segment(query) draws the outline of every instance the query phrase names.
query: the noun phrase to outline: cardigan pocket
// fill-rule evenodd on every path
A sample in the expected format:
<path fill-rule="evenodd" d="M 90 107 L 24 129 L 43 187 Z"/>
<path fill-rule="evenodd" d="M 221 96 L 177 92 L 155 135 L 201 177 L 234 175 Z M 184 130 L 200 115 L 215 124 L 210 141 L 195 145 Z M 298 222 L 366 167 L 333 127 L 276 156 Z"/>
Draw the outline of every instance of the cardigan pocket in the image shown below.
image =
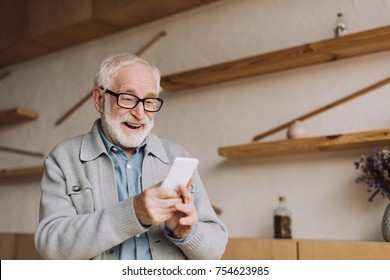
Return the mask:
<path fill-rule="evenodd" d="M 72 181 L 71 180 L 66 182 L 67 193 L 71 200 L 76 210 L 77 214 L 85 214 L 89 213 L 94 212 L 94 207 L 92 191 L 92 187 L 88 180 L 84 180 Z"/>

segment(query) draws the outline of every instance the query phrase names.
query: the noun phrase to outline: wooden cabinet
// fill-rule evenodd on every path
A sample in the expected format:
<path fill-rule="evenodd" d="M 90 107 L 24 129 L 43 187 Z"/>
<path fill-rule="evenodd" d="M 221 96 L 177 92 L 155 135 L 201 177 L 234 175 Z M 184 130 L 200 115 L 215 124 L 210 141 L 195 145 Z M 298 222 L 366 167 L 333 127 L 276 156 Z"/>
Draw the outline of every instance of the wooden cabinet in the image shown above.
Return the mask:
<path fill-rule="evenodd" d="M 285 240 L 263 239 L 249 239 L 231 238 L 228 242 L 227 247 L 224 254 L 222 259 L 227 260 L 295 260 L 298 258 L 297 253 L 297 240 Z"/>
<path fill-rule="evenodd" d="M 34 235 L 26 233 L 0 233 L 0 260 L 38 260 L 42 259 L 35 247 L 34 242 Z"/>
<path fill-rule="evenodd" d="M 390 260 L 390 243 L 369 241 L 349 241 L 327 240 L 299 240 L 291 239 L 287 240 L 277 239 L 258 239 L 236 238 L 230 238 L 228 242 L 226 250 L 222 258 L 224 260 Z M 0 259 L 5 260 L 25 260 L 42 259 L 35 248 L 33 234 L 9 233 L 0 233 Z"/>
<path fill-rule="evenodd" d="M 363 241 L 348 241 L 326 240 L 301 240 L 261 239 L 250 239 L 230 238 L 227 247 L 222 259 L 227 260 L 390 260 L 390 243 L 383 242 Z"/>
<path fill-rule="evenodd" d="M 390 243 L 382 242 L 354 241 L 337 241 L 315 240 L 300 240 L 297 247 L 298 251 L 298 259 L 305 260 L 390 260 Z"/>

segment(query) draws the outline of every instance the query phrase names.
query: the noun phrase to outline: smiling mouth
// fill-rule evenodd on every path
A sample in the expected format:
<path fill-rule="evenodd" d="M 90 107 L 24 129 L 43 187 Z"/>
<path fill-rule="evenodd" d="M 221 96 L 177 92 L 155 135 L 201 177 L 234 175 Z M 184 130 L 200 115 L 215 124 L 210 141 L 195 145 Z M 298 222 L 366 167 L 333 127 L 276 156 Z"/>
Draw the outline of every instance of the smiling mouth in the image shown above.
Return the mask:
<path fill-rule="evenodd" d="M 140 124 L 137 124 L 125 122 L 123 122 L 124 125 L 131 129 L 139 129 L 144 125 Z"/>

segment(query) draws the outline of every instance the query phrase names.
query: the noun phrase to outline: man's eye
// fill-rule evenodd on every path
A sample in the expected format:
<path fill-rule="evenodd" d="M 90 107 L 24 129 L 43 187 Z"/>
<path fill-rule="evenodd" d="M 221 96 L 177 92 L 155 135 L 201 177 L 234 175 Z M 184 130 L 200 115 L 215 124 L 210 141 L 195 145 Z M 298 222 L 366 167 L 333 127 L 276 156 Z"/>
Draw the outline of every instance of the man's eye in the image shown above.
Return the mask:
<path fill-rule="evenodd" d="M 130 102 L 135 101 L 135 98 L 131 96 L 125 95 L 123 95 L 122 98 L 123 101 Z"/>

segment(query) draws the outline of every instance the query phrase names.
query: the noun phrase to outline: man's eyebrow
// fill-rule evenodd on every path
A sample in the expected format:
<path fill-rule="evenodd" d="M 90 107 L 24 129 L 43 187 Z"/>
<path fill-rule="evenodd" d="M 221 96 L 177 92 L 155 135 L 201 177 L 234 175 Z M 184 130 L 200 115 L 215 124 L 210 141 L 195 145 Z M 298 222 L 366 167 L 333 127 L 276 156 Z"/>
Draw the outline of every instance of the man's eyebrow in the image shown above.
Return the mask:
<path fill-rule="evenodd" d="M 125 88 L 120 90 L 119 89 L 118 93 L 126 93 L 133 94 L 139 96 L 136 93 L 138 92 L 133 88 Z M 159 96 L 159 92 L 156 90 L 157 91 L 153 91 L 146 93 L 145 98 L 158 98 Z"/>
<path fill-rule="evenodd" d="M 124 88 L 119 90 L 118 89 L 118 93 L 135 93 L 136 92 L 135 89 L 131 88 Z"/>
<path fill-rule="evenodd" d="M 159 93 L 157 91 L 155 92 L 151 92 L 146 95 L 148 98 L 148 96 L 151 97 L 155 97 L 155 98 L 159 97 Z"/>

